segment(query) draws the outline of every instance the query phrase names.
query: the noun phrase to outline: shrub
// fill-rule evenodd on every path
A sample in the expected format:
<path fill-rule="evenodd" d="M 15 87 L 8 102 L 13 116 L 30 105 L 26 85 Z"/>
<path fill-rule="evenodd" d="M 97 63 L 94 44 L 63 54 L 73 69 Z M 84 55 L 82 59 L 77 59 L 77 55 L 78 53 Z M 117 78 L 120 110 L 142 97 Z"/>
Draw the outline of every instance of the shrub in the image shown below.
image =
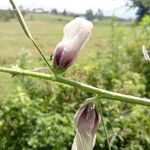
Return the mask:
<path fill-rule="evenodd" d="M 0 133 L 0 139 L 1 143 L 0 148 L 1 150 L 8 149 L 17 150 L 24 149 L 28 150 L 33 149 L 37 150 L 38 149 L 53 149 L 57 150 L 61 148 L 65 150 L 70 149 L 73 139 L 74 130 L 73 130 L 72 126 L 72 122 L 73 114 L 67 111 L 70 111 L 70 109 L 65 109 L 63 106 L 63 110 L 64 109 L 62 113 L 58 113 L 54 111 L 48 103 L 46 106 L 44 100 L 39 98 L 31 100 L 27 94 L 25 93 L 21 87 L 18 87 L 16 92 L 10 97 L 5 101 L 4 101 L 0 107 L 0 119 L 1 117 L 0 124 L 1 128 Z"/>

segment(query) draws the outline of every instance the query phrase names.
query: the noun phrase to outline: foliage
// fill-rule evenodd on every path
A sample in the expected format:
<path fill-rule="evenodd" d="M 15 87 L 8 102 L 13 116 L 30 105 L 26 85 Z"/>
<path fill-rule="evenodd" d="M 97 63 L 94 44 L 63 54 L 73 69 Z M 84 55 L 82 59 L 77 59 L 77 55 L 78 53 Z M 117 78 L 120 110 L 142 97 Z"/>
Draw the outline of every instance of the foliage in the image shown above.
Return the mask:
<path fill-rule="evenodd" d="M 9 21 L 9 20 L 14 18 L 14 15 L 12 10 L 0 10 L 0 20 L 2 20 L 6 22 Z"/>
<path fill-rule="evenodd" d="M 144 16 L 140 23 L 140 27 L 141 25 L 144 29 L 145 30 L 149 33 L 150 33 L 150 16 L 146 15 L 145 18 Z"/>
<path fill-rule="evenodd" d="M 18 150 L 23 149 L 53 149 L 51 148 L 58 149 L 60 148 L 65 149 L 71 146 L 71 142 L 73 138 L 73 131 L 71 127 L 72 121 L 72 115 L 71 113 L 67 113 L 69 110 L 69 106 L 66 110 L 63 106 L 63 110 L 64 109 L 62 113 L 53 112 L 53 108 L 51 106 L 50 101 L 49 104 L 45 104 L 44 100 L 39 98 L 31 100 L 27 94 L 20 88 L 22 87 L 18 87 L 16 91 L 9 99 L 5 101 L 1 107 L 1 118 L 0 125 L 2 130 L 0 132 L 0 138 L 1 143 L 0 148 L 1 150 L 6 149 Z M 67 135 L 66 133 L 67 130 Z"/>
<path fill-rule="evenodd" d="M 15 18 L 15 16 L 13 10 L 7 9 L 9 10 L 0 10 L 0 20 L 7 22 L 14 18 Z M 22 10 L 23 17 L 24 16 L 26 15 L 26 11 Z"/>
<path fill-rule="evenodd" d="M 96 19 L 100 20 L 100 19 L 104 18 L 104 16 L 103 11 L 99 8 L 96 13 L 95 15 L 92 9 L 90 9 L 86 10 L 85 15 L 85 16 L 88 20 L 92 20 Z"/>
<path fill-rule="evenodd" d="M 96 13 L 95 16 L 95 18 L 99 19 L 99 20 L 103 18 L 104 16 L 103 11 L 99 8 Z"/>
<path fill-rule="evenodd" d="M 0 150 L 18 150 L 22 149 L 27 150 L 47 150 L 51 149 L 56 150 L 60 149 L 65 150 L 70 149 L 72 144 L 74 135 L 73 122 L 73 117 L 80 104 L 87 98 L 94 96 L 69 86 L 60 84 L 54 84 L 53 82 L 34 79 L 27 77 L 18 76 L 13 78 L 17 83 L 14 87 L 14 93 L 10 92 L 8 97 L 4 99 L 0 107 Z M 150 97 L 150 75 L 149 64 L 145 61 L 141 51 L 141 46 L 144 44 L 149 47 L 148 34 L 145 28 L 146 21 L 137 28 L 130 26 L 131 30 L 128 30 L 127 26 L 121 26 L 114 20 L 112 20 L 111 29 L 98 23 L 94 32 L 96 36 L 91 38 L 92 43 L 84 54 L 85 62 L 79 60 L 63 76 L 68 76 L 73 79 L 79 80 L 98 87 L 123 93 L 144 97 Z M 150 149 L 150 113 L 149 108 L 107 100 L 108 99 L 102 99 L 103 108 L 103 112 L 105 119 L 110 141 L 112 146 L 112 150 L 118 150 L 122 149 L 127 150 L 146 150 Z M 17 61 L 18 66 L 25 69 L 32 69 L 36 66 L 40 66 L 45 67 L 39 58 L 33 60 L 28 52 L 22 50 L 22 53 Z M 95 150 L 106 150 L 107 146 L 103 128 L 101 124 L 97 134 Z M 59 36 L 55 30 L 57 22 L 53 18 L 53 29 L 51 40 L 52 46 L 56 41 Z M 135 34 L 134 38 L 128 35 L 131 31 Z"/>
<path fill-rule="evenodd" d="M 67 14 L 67 12 L 65 8 L 63 12 L 62 11 L 63 16 L 66 16 Z"/>
<path fill-rule="evenodd" d="M 89 93 L 85 93 L 69 86 L 58 84 L 54 85 L 52 82 L 42 81 L 37 82 L 36 80 L 28 77 L 18 77 L 18 86 L 15 93 L 14 93 L 6 100 L 2 104 L 0 108 L 1 112 L 1 118 L 0 122 L 1 128 L 0 133 L 1 145 L 0 149 L 10 149 L 14 150 L 24 149 L 28 150 L 33 149 L 46 149 L 44 150 L 52 149 L 56 150 L 60 149 L 70 149 L 73 139 L 74 134 L 73 125 L 73 115 L 81 103 L 81 101 L 91 96 Z M 150 126 L 149 116 L 150 116 L 148 109 L 141 106 L 133 106 L 129 104 L 105 101 L 103 103 L 103 110 L 106 123 L 108 130 L 110 140 L 112 145 L 112 149 L 117 150 L 122 148 L 126 149 L 137 150 L 141 149 L 145 150 L 150 148 L 149 126 Z M 138 96 L 144 95 L 145 87 L 145 81 L 141 75 L 133 70 L 126 72 L 125 68 L 126 64 L 121 63 L 112 63 L 113 60 L 104 58 L 105 64 L 103 67 L 101 61 L 95 65 L 91 64 L 82 68 L 77 65 L 72 71 L 73 75 L 78 70 L 81 78 L 86 77 L 86 82 L 96 86 L 100 86 L 104 88 L 122 92 L 127 94 L 140 95 Z M 97 141 L 95 146 L 95 150 L 102 149 L 106 149 L 106 141 L 102 125 L 101 124 L 97 136 Z M 23 51 L 18 60 L 18 66 L 24 68 L 28 67 L 29 59 L 29 54 Z M 122 55 L 120 54 L 123 50 L 118 50 L 117 55 L 113 55 L 115 60 L 121 60 Z M 98 61 L 100 54 L 95 56 Z M 115 34 L 123 34 L 120 32 L 115 32 Z"/>
<path fill-rule="evenodd" d="M 150 1 L 148 0 L 131 0 L 132 4 L 131 3 L 132 7 L 134 7 L 138 8 L 136 13 L 137 15 L 137 21 L 141 21 L 141 20 L 146 14 L 150 14 Z"/>
<path fill-rule="evenodd" d="M 54 14 L 58 14 L 58 12 L 56 8 L 52 8 L 54 9 L 51 9 L 51 13 Z"/>
<path fill-rule="evenodd" d="M 94 18 L 94 14 L 92 9 L 88 9 L 85 14 L 86 18 L 89 20 L 93 20 Z"/>

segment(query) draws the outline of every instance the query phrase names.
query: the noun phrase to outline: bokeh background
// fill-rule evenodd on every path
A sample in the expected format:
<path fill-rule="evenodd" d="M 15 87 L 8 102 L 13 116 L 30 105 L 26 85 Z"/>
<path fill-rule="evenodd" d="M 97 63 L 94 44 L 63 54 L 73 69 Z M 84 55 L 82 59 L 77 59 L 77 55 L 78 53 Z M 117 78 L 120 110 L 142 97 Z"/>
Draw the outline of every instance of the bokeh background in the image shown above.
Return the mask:
<path fill-rule="evenodd" d="M 49 61 L 57 44 L 61 39 L 63 35 L 63 26 L 75 17 L 81 16 L 93 22 L 94 26 L 91 37 L 86 46 L 82 49 L 76 62 L 67 70 L 63 76 L 71 79 L 78 80 L 91 85 L 108 90 L 136 96 L 145 97 L 150 98 L 150 62 L 145 59 L 141 49 L 144 44 L 149 54 L 150 50 L 150 4 L 149 0 L 129 0 L 125 1 L 113 0 L 107 0 L 103 1 L 93 0 L 71 2 L 68 0 L 44 1 L 34 0 L 28 1 L 18 0 L 17 2 L 23 14 L 31 32 L 34 38 L 42 49 L 44 54 Z M 82 102 L 86 99 L 93 96 L 91 93 L 87 93 L 69 86 L 56 83 L 50 81 L 40 80 L 28 77 L 17 76 L 13 77 L 4 73 L 0 73 L 0 150 L 66 150 L 71 149 L 72 142 L 75 134 L 73 120 L 74 115 Z M 112 150 L 150 150 L 150 112 L 149 107 L 142 106 L 113 101 L 106 99 L 102 99 L 103 110 Z M 0 65 L 7 67 L 17 66 L 23 69 L 36 70 L 43 67 L 42 72 L 50 72 L 30 41 L 25 36 L 20 26 L 8 1 L 0 0 Z M 95 148 L 95 150 L 107 150 L 106 139 L 102 125 L 99 126 Z"/>

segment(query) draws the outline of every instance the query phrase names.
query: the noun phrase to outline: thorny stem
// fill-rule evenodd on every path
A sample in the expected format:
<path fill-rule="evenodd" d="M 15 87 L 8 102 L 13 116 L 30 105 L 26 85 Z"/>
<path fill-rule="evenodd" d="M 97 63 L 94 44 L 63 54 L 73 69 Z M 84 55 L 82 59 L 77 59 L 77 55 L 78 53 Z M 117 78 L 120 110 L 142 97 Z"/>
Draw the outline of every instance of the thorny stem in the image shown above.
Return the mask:
<path fill-rule="evenodd" d="M 12 68 L 0 67 L 0 72 L 6 72 L 12 74 L 13 76 L 17 75 L 28 76 L 34 77 L 42 79 L 50 80 L 61 83 L 69 85 L 84 91 L 99 95 L 101 95 L 101 98 L 104 98 L 108 100 L 113 100 L 120 101 L 128 103 L 138 104 L 148 106 L 150 106 L 150 99 L 137 97 L 129 95 L 122 94 L 105 90 L 94 87 L 90 85 L 84 84 L 84 83 L 72 80 L 57 76 L 56 78 L 55 76 L 43 73 L 35 72 L 27 70 L 23 70 L 19 68 L 16 69 Z"/>
<path fill-rule="evenodd" d="M 18 20 L 22 28 L 26 35 L 30 40 L 36 48 L 47 65 L 52 71 L 55 75 L 56 77 L 56 73 L 55 72 L 45 57 L 42 52 L 38 45 L 33 38 L 25 21 L 21 12 L 19 8 L 15 3 L 14 0 L 9 0 L 14 10 Z"/>

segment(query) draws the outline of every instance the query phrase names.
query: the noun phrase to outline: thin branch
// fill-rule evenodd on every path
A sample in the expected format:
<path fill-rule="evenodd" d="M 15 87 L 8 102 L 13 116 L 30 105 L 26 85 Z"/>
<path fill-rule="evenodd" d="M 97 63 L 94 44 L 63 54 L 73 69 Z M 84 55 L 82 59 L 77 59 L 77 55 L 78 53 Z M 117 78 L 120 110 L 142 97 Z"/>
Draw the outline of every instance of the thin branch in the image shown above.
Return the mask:
<path fill-rule="evenodd" d="M 150 106 L 150 99 L 137 97 L 129 95 L 122 94 L 101 89 L 85 84 L 77 81 L 71 80 L 65 78 L 59 77 L 56 78 L 55 76 L 43 73 L 34 72 L 26 70 L 12 68 L 0 67 L 0 72 L 5 72 L 9 73 L 13 75 L 18 75 L 29 76 L 38 78 L 43 79 L 50 80 L 61 83 L 69 85 L 84 91 L 99 95 L 101 95 L 101 98 L 103 98 L 120 101 L 128 103 L 138 104 L 148 106 Z"/>
<path fill-rule="evenodd" d="M 102 105 L 101 100 L 99 104 L 100 108 L 100 113 L 103 126 L 106 138 L 108 149 L 109 150 L 111 150 L 110 144 L 108 136 L 107 130 L 104 119 L 103 114 Z"/>
<path fill-rule="evenodd" d="M 18 20 L 22 28 L 26 35 L 30 40 L 36 48 L 47 65 L 52 71 L 52 72 L 56 75 L 55 71 L 53 69 L 43 54 L 41 50 L 38 45 L 33 38 L 33 36 L 32 36 L 28 27 L 25 21 L 21 12 L 19 8 L 15 3 L 14 0 L 9 0 L 14 10 Z"/>

